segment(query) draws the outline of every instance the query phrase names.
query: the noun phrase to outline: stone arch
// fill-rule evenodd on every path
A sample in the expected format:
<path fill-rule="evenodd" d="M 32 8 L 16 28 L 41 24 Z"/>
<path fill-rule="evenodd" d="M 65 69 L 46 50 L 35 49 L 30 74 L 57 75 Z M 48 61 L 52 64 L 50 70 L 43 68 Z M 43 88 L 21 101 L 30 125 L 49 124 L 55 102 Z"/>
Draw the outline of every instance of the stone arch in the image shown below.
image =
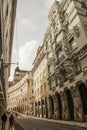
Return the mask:
<path fill-rule="evenodd" d="M 60 93 L 55 93 L 56 99 L 57 97 L 58 109 L 59 115 L 59 119 L 62 119 L 62 105 L 61 98 L 59 94 Z"/>
<path fill-rule="evenodd" d="M 69 89 L 66 89 L 66 94 L 68 103 L 68 107 L 69 111 L 70 120 L 74 120 L 74 104 L 73 100 L 72 95 Z"/>
<path fill-rule="evenodd" d="M 54 104 L 53 99 L 51 95 L 49 95 L 49 99 L 50 111 L 50 115 L 51 113 L 50 117 L 51 119 L 54 113 Z"/>
<path fill-rule="evenodd" d="M 38 116 L 39 118 L 40 116 L 40 112 L 41 114 L 40 110 L 41 112 L 40 105 L 41 104 L 40 101 L 38 101 L 38 114 L 37 112 Z"/>
<path fill-rule="evenodd" d="M 37 117 L 38 111 L 37 105 L 38 107 L 37 102 L 35 102 L 35 117 Z"/>
<path fill-rule="evenodd" d="M 83 109 L 84 115 L 87 115 L 87 88 L 84 83 L 81 83 L 79 86 L 79 90 L 81 98 Z"/>
<path fill-rule="evenodd" d="M 45 102 L 46 114 L 46 118 L 48 118 L 48 112 L 47 101 L 47 97 L 45 98 Z"/>
<path fill-rule="evenodd" d="M 54 104 L 52 96 L 50 96 L 51 110 L 53 116 L 54 113 Z"/>

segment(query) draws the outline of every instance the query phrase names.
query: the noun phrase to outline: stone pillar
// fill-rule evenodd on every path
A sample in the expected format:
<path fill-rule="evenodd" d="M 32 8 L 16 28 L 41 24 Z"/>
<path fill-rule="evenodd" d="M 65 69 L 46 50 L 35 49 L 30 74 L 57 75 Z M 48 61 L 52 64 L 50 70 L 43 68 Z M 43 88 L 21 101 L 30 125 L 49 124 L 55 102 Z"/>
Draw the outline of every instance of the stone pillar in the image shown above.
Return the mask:
<path fill-rule="evenodd" d="M 44 98 L 43 110 L 43 117 L 46 118 L 46 105 L 45 100 Z"/>
<path fill-rule="evenodd" d="M 39 118 L 40 116 L 40 101 L 38 101 L 38 114 L 37 112 Z"/>
<path fill-rule="evenodd" d="M 35 101 L 34 108 L 34 116 L 37 117 L 37 103 Z"/>
<path fill-rule="evenodd" d="M 68 101 L 67 100 L 66 93 L 65 92 L 61 92 L 60 95 L 61 95 L 62 107 L 62 118 L 65 120 L 69 120 L 70 119 L 69 114 Z"/>
<path fill-rule="evenodd" d="M 60 107 L 58 102 L 59 102 L 57 95 L 55 93 L 55 102 L 56 108 L 55 108 L 57 120 L 58 119 L 62 118 L 60 116 L 60 112 L 59 108 L 60 110 L 59 106 Z"/>
<path fill-rule="evenodd" d="M 51 103 L 50 96 L 48 96 L 47 99 L 48 111 L 48 118 L 50 118 L 51 120 L 52 116 L 52 112 Z"/>
<path fill-rule="evenodd" d="M 41 102 L 40 105 L 41 103 L 40 110 L 41 108 L 40 113 L 40 117 L 43 117 L 43 100 L 41 98 Z"/>
<path fill-rule="evenodd" d="M 71 93 L 73 98 L 74 106 L 74 115 L 75 121 L 83 121 L 83 111 L 81 99 L 79 91 L 77 87 L 72 87 L 71 89 Z"/>
<path fill-rule="evenodd" d="M 54 94 L 53 98 L 54 106 L 54 117 L 52 118 L 57 119 L 59 118 L 59 117 L 58 104 L 57 98 Z"/>

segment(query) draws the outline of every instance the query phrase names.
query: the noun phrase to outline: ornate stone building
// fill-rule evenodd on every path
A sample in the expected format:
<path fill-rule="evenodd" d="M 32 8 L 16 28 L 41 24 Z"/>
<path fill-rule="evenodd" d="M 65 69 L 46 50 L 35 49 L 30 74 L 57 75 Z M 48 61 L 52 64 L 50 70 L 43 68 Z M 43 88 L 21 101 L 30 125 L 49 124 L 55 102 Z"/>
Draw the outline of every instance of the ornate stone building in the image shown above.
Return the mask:
<path fill-rule="evenodd" d="M 13 85 L 11 81 L 10 86 L 8 90 L 8 104 L 7 108 L 10 112 L 12 110 L 25 114 L 31 114 L 31 102 L 30 95 L 32 95 L 33 91 L 33 87 L 32 89 L 33 83 L 32 85 L 33 81 L 32 76 L 32 72 L 30 71 L 24 71 L 19 69 L 19 68 L 18 66 L 15 70 L 14 78 L 13 83 Z"/>
<path fill-rule="evenodd" d="M 55 1 L 50 10 L 49 14 L 50 26 L 45 36 L 44 40 L 46 47 L 47 54 L 48 70 L 48 81 L 49 87 L 48 106 L 48 112 L 49 110 L 48 117 L 51 118 L 66 120 L 86 121 L 87 119 L 87 68 L 87 19 L 87 1 L 83 0 L 63 0 L 62 4 L 56 1 Z"/>
<path fill-rule="evenodd" d="M 41 117 L 47 117 L 48 112 L 47 109 L 47 94 L 48 90 L 47 75 L 47 58 L 46 56 L 44 44 L 42 46 L 38 48 L 37 53 L 37 54 L 33 63 L 33 70 L 32 68 L 33 76 L 33 83 L 34 97 L 33 96 L 35 104 L 34 105 L 34 116 Z"/>
<path fill-rule="evenodd" d="M 11 59 L 12 45 L 13 41 L 14 27 L 16 12 L 16 10 L 17 0 L 0 0 L 0 115 L 6 110 L 7 102 L 7 94 L 8 84 L 8 80 L 10 73 L 10 67 Z"/>

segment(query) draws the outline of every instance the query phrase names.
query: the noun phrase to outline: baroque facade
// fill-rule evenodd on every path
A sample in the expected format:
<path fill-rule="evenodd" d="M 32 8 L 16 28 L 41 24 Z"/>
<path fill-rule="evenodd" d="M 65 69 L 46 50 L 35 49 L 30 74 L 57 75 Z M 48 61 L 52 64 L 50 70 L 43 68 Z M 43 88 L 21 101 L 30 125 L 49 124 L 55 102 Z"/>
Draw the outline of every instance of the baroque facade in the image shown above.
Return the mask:
<path fill-rule="evenodd" d="M 48 91 L 48 87 L 46 86 L 48 86 L 47 77 L 47 59 L 45 51 L 45 48 L 44 43 L 42 46 L 38 48 L 37 53 L 37 54 L 33 63 L 33 70 L 32 68 L 33 76 L 33 82 L 34 98 L 34 104 L 35 102 L 34 107 L 34 116 L 39 117 L 47 117 L 47 110 L 46 112 L 47 106 L 47 98 L 46 96 Z"/>
<path fill-rule="evenodd" d="M 44 45 L 46 48 L 47 65 L 48 71 L 48 93 L 46 94 L 46 104 L 44 104 L 46 109 L 45 108 L 46 117 L 49 118 L 67 120 L 83 121 L 87 121 L 87 69 L 87 1 L 83 0 L 64 0 L 60 3 L 57 1 L 55 1 L 50 10 L 49 15 L 48 17 L 50 21 L 50 25 L 44 38 Z M 45 117 L 43 115 L 43 104 L 45 101 L 41 102 L 42 100 L 41 94 L 38 100 L 41 100 L 40 102 L 36 103 L 36 99 L 37 97 L 35 93 L 35 106 L 37 106 L 38 111 L 37 109 L 38 114 L 35 113 L 35 116 L 41 117 Z M 37 85 L 36 87 L 34 84 L 34 88 L 35 92 L 37 87 L 38 89 L 36 90 L 40 91 L 39 89 L 41 85 Z M 39 63 L 38 65 L 35 66 L 39 66 Z M 39 62 L 38 58 L 37 59 Z M 43 62 L 43 57 L 42 60 Z"/>
<path fill-rule="evenodd" d="M 32 95 L 33 90 L 32 85 L 33 87 L 32 72 L 30 71 L 24 71 L 19 69 L 19 68 L 18 66 L 15 70 L 14 78 L 13 82 L 9 83 L 10 87 L 9 85 L 8 92 L 8 103 L 7 107 L 8 111 L 13 111 L 11 110 L 22 113 L 23 114 L 27 114 L 27 115 L 31 113 L 31 104 L 32 106 L 31 102 L 30 95 Z"/>
<path fill-rule="evenodd" d="M 11 61 L 12 45 L 13 41 L 14 27 L 16 12 L 16 10 L 17 0 L 0 0 L 0 115 L 6 110 L 7 102 L 7 94 L 8 84 L 8 80 L 10 73 L 10 65 Z"/>
<path fill-rule="evenodd" d="M 21 72 L 18 67 L 17 67 L 15 72 L 13 84 L 8 90 L 8 109 L 18 111 L 22 113 L 29 114 L 32 112 L 35 116 L 41 118 L 39 117 L 54 119 L 64 120 L 87 121 L 87 66 L 87 1 L 83 0 L 62 0 L 61 4 L 57 1 L 54 2 L 51 8 L 48 16 L 50 23 L 50 25 L 47 31 L 43 40 L 43 45 L 38 48 L 36 57 L 35 58 L 33 63 L 33 67 L 32 71 L 33 79 L 31 82 L 31 88 L 29 92 L 28 87 L 29 83 L 27 79 L 28 74 L 27 73 L 23 76 Z M 17 73 L 20 72 L 20 75 Z M 32 83 L 33 80 L 33 84 Z M 32 86 L 33 85 L 33 89 Z"/>

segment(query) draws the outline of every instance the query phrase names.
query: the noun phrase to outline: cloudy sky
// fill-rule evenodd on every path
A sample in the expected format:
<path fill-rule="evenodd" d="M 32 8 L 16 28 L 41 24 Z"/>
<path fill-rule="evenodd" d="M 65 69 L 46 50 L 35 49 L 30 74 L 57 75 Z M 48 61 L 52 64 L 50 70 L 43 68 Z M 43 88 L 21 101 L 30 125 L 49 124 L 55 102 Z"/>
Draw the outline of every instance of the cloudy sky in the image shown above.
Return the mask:
<path fill-rule="evenodd" d="M 25 70 L 31 70 L 32 68 L 32 63 L 36 55 L 37 48 L 42 44 L 44 35 L 45 34 L 48 27 L 49 26 L 48 15 L 50 8 L 54 1 L 55 0 L 18 0 L 17 9 L 16 17 L 15 30 L 14 36 L 13 49 L 12 58 L 12 62 L 19 62 L 19 65 L 20 69 Z M 12 80 L 12 76 L 14 71 L 14 68 L 18 65 L 12 65 L 11 70 L 11 75 L 10 80 Z"/>

